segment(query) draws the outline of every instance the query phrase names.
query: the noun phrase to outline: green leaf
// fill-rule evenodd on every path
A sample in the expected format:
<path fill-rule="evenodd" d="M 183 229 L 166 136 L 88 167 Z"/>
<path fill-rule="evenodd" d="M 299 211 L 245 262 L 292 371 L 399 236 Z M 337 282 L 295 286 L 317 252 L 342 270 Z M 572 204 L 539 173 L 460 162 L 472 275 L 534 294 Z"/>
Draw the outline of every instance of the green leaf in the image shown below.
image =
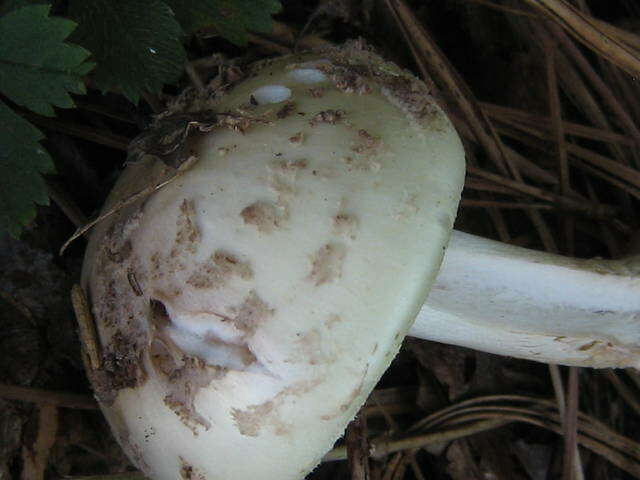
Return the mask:
<path fill-rule="evenodd" d="M 41 115 L 54 116 L 53 106 L 65 108 L 73 107 L 74 103 L 68 93 L 84 93 L 85 89 L 81 77 L 90 71 L 93 65 L 84 61 L 90 54 L 86 49 L 63 42 L 74 29 L 76 24 L 69 20 L 57 17 L 49 17 L 49 5 L 33 5 L 16 9 L 0 18 L 0 92 L 17 104 L 28 108 Z"/>
<path fill-rule="evenodd" d="M 281 5 L 279 0 L 166 0 L 173 9 L 177 18 L 187 33 L 191 33 L 207 27 L 215 27 L 219 34 L 228 40 L 238 45 L 245 45 L 247 41 L 247 31 L 269 32 L 273 29 L 272 15 L 280 11 Z"/>
<path fill-rule="evenodd" d="M 95 82 L 102 91 L 113 90 L 119 91 L 136 104 L 141 93 L 145 91 L 159 93 L 164 83 L 171 83 L 177 80 L 181 74 L 186 57 L 185 51 L 180 41 L 182 30 L 168 5 L 160 0 L 70 0 L 70 14 L 80 25 L 74 33 L 73 40 L 91 51 L 98 65 L 95 72 Z"/>
<path fill-rule="evenodd" d="M 48 201 L 45 182 L 40 173 L 53 172 L 53 164 L 49 155 L 39 142 L 45 137 L 39 130 L 14 112 L 5 103 L 0 102 L 0 167 L 0 234 L 7 232 L 17 238 L 21 231 L 21 227 L 34 218 L 36 212 L 34 203 L 46 205 Z"/>

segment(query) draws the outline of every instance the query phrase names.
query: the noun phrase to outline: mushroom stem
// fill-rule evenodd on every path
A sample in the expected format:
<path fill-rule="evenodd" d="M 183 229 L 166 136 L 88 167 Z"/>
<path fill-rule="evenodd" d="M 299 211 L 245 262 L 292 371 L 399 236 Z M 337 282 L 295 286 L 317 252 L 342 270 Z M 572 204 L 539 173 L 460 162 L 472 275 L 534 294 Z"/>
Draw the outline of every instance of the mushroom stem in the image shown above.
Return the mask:
<path fill-rule="evenodd" d="M 576 259 L 522 248 L 454 231 L 438 277 L 410 332 L 414 337 L 463 346 L 492 353 L 551 363 L 602 368 L 640 367 L 640 256 L 620 260 Z"/>

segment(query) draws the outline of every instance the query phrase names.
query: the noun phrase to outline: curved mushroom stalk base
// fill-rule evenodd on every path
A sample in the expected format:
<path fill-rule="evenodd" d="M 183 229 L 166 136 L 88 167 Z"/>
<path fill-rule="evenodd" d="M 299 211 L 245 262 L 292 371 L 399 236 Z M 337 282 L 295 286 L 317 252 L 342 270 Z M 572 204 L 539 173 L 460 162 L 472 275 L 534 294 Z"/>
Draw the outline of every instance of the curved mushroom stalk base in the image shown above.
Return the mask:
<path fill-rule="evenodd" d="M 437 280 L 410 333 L 415 337 L 464 346 L 493 353 L 549 363 L 600 368 L 640 367 L 640 256 L 624 260 L 574 259 L 517 247 L 454 231 Z"/>

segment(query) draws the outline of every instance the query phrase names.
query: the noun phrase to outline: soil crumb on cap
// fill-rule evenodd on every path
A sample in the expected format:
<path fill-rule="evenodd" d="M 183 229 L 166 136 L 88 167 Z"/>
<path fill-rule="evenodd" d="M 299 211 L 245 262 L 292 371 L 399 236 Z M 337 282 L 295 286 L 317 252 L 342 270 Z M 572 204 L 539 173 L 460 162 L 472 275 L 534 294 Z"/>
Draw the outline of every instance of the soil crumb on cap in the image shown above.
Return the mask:
<path fill-rule="evenodd" d="M 383 150 L 384 145 L 381 139 L 372 135 L 362 128 L 358 133 L 357 140 L 351 145 L 350 149 L 354 155 L 348 156 L 344 159 L 350 170 L 366 172 L 378 172 L 381 167 L 380 161 L 378 159 Z"/>
<path fill-rule="evenodd" d="M 197 427 L 201 426 L 208 430 L 211 426 L 211 422 L 198 412 L 194 405 L 195 398 L 199 390 L 208 386 L 213 380 L 221 378 L 227 373 L 223 368 L 206 365 L 200 358 L 183 355 L 182 360 L 182 365 L 173 372 L 167 384 L 169 392 L 164 398 L 164 402 L 179 418 L 184 425 L 191 429 L 196 437 L 198 433 Z"/>
<path fill-rule="evenodd" d="M 355 239 L 358 225 L 358 221 L 355 216 L 344 212 L 340 212 L 333 217 L 333 229 L 334 233 L 338 235 L 342 235 L 352 240 Z"/>
<path fill-rule="evenodd" d="M 180 479 L 185 480 L 206 480 L 205 475 L 195 468 L 189 463 L 181 456 L 179 457 L 180 463 L 180 469 L 179 473 Z"/>
<path fill-rule="evenodd" d="M 331 109 L 322 111 L 314 115 L 310 121 L 311 127 L 321 123 L 327 123 L 333 125 L 340 121 L 344 117 L 345 113 L 343 110 L 338 110 Z"/>
<path fill-rule="evenodd" d="M 257 437 L 263 424 L 263 419 L 269 415 L 274 409 L 274 401 L 268 401 L 258 405 L 251 405 L 245 410 L 234 409 L 232 414 L 241 435 Z"/>
<path fill-rule="evenodd" d="M 325 245 L 315 252 L 312 258 L 312 268 L 309 277 L 314 283 L 317 286 L 334 281 L 341 276 L 344 259 L 346 253 L 346 249 L 344 245 L 335 243 Z"/>
<path fill-rule="evenodd" d="M 241 261 L 233 255 L 222 250 L 216 250 L 209 258 L 208 260 L 199 265 L 197 269 L 190 275 L 186 282 L 196 288 L 201 289 L 215 289 L 225 287 L 232 277 L 237 277 L 247 281 L 253 277 L 253 272 L 249 264 Z"/>
<path fill-rule="evenodd" d="M 346 398 L 336 411 L 331 414 L 326 414 L 321 416 L 320 419 L 325 421 L 329 421 L 334 419 L 340 415 L 344 414 L 351 407 L 354 402 L 360 395 L 364 386 L 364 383 L 368 373 L 369 365 L 367 364 L 358 383 L 354 387 Z"/>
<path fill-rule="evenodd" d="M 260 324 L 273 315 L 275 310 L 271 308 L 257 295 L 255 291 L 251 291 L 247 296 L 241 305 L 237 307 L 237 312 L 233 319 L 234 325 L 248 336 L 253 335 Z"/>
<path fill-rule="evenodd" d="M 304 133 L 301 131 L 295 134 L 289 138 L 289 142 L 293 145 L 300 145 L 303 143 L 304 139 Z"/>
<path fill-rule="evenodd" d="M 271 172 L 275 174 L 281 174 L 285 176 L 289 181 L 294 181 L 297 175 L 298 171 L 306 169 L 308 167 L 308 163 L 306 159 L 289 160 L 281 159 L 283 160 L 274 161 L 269 163 L 268 167 Z M 302 135 L 301 131 L 298 135 Z"/>
<path fill-rule="evenodd" d="M 292 113 L 293 113 L 296 107 L 296 106 L 295 102 L 289 101 L 288 101 L 277 111 L 276 116 L 279 119 L 283 119 L 287 117 Z"/>
<path fill-rule="evenodd" d="M 170 257 L 175 257 L 179 255 L 182 249 L 186 250 L 190 253 L 195 253 L 200 239 L 200 233 L 196 221 L 196 215 L 194 202 L 184 199 L 180 207 L 180 211 L 176 223 L 177 230 L 174 245 L 170 253 Z"/>
<path fill-rule="evenodd" d="M 318 379 L 312 381 L 295 384 L 282 390 L 271 399 L 256 405 L 250 405 L 243 409 L 233 408 L 230 413 L 235 422 L 239 432 L 246 436 L 257 437 L 263 428 L 272 427 L 275 435 L 280 436 L 286 435 L 290 432 L 290 427 L 283 418 L 280 410 L 283 406 L 289 397 L 300 397 L 318 386 L 322 381 Z"/>
<path fill-rule="evenodd" d="M 308 90 L 310 94 L 313 98 L 321 98 L 323 97 L 325 93 L 325 89 L 322 87 L 314 87 L 316 88 L 311 88 Z"/>
<path fill-rule="evenodd" d="M 91 373 L 95 393 L 99 400 L 106 405 L 111 405 L 121 389 L 130 388 L 135 388 L 144 384 L 148 377 L 147 372 L 141 358 L 143 350 L 141 346 L 145 336 L 139 331 L 128 335 L 121 330 L 116 330 L 102 355 L 102 368 Z"/>
<path fill-rule="evenodd" d="M 355 93 L 359 95 L 365 95 L 370 94 L 373 90 L 367 81 L 367 78 L 353 71 L 336 69 L 336 73 L 331 76 L 331 78 L 336 88 L 342 92 L 350 94 Z"/>
<path fill-rule="evenodd" d="M 153 330 L 153 338 L 148 350 L 150 362 L 164 386 L 166 394 L 163 401 L 194 434 L 198 435 L 198 427 L 211 428 L 210 421 L 195 408 L 195 400 L 200 389 L 208 387 L 213 381 L 223 378 L 229 370 L 244 370 L 259 362 L 246 344 L 229 343 L 213 336 L 201 339 L 208 347 L 214 349 L 220 354 L 221 364 L 213 364 L 204 360 L 195 354 L 182 350 L 170 335 L 173 328 L 172 321 L 166 309 L 161 301 L 152 299 L 150 303 L 150 315 L 149 320 Z"/>
<path fill-rule="evenodd" d="M 271 202 L 257 201 L 246 207 L 242 210 L 240 214 L 246 224 L 253 225 L 261 232 L 266 233 L 271 233 L 275 230 L 280 228 L 282 219 L 278 207 Z"/>

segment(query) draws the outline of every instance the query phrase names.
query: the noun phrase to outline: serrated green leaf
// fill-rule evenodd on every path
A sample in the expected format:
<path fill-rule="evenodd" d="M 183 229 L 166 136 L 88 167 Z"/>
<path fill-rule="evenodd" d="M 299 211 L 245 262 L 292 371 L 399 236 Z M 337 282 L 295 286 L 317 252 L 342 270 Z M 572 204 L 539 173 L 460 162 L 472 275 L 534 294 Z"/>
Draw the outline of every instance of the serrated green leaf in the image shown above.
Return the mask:
<path fill-rule="evenodd" d="M 164 84 L 176 81 L 181 74 L 186 57 L 186 53 L 180 41 L 182 30 L 168 5 L 160 0 L 71 0 L 70 5 L 70 14 L 80 25 L 73 35 L 73 40 L 89 49 L 97 63 L 95 74 L 95 82 L 102 91 L 112 90 L 119 91 L 134 103 L 138 101 L 140 94 L 146 91 L 159 94 Z"/>
<path fill-rule="evenodd" d="M 39 130 L 14 112 L 4 103 L 0 101 L 0 166 L 0 234 L 7 232 L 17 239 L 23 226 L 36 216 L 35 203 L 46 205 L 48 201 L 45 182 L 40 173 L 53 172 L 53 163 L 49 155 L 39 142 L 45 137 Z"/>
<path fill-rule="evenodd" d="M 221 36 L 238 45 L 245 45 L 247 41 L 247 31 L 270 32 L 273 27 L 272 15 L 280 11 L 281 5 L 279 0 L 166 0 L 174 11 L 177 18 L 187 33 L 192 33 L 203 28 L 214 27 Z"/>
<path fill-rule="evenodd" d="M 28 108 L 41 115 L 54 116 L 53 106 L 65 108 L 73 107 L 74 103 L 69 93 L 85 93 L 84 84 L 81 77 L 91 70 L 92 64 L 83 62 L 91 54 L 82 47 L 64 42 L 77 25 L 72 21 L 57 17 L 49 17 L 49 5 L 33 5 L 15 9 L 0 18 L 0 92 L 17 104 Z"/>

